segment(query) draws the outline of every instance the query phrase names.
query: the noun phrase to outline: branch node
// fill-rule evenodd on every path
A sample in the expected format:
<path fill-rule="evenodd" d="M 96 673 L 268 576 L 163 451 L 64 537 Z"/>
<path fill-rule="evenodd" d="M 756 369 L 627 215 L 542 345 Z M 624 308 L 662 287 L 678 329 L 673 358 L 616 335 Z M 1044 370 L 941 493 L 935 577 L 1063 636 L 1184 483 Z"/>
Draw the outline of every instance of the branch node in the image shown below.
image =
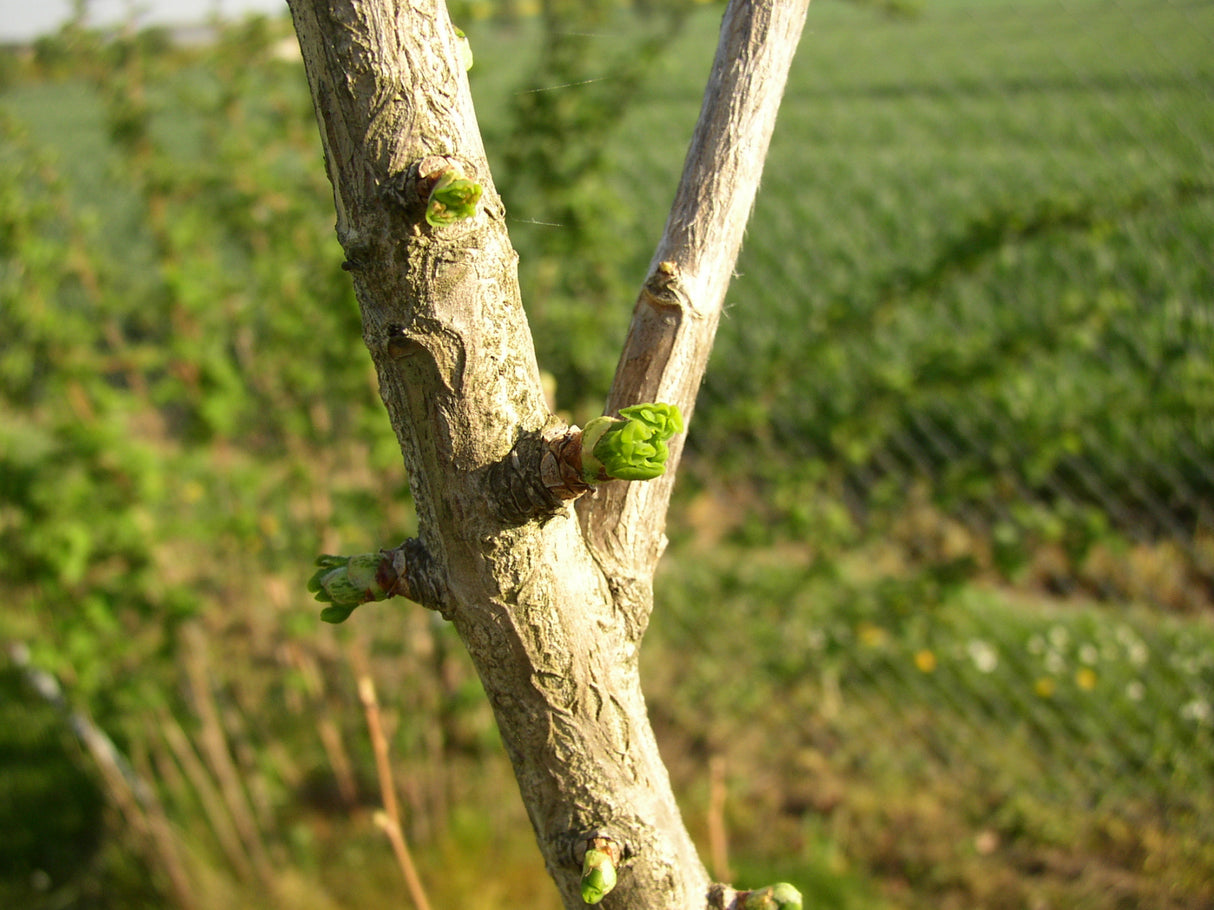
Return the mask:
<path fill-rule="evenodd" d="M 564 427 L 562 432 L 546 437 L 546 448 L 541 461 L 541 480 L 549 492 L 563 501 L 575 499 L 594 489 L 582 478 L 582 450 L 583 432 L 579 427 Z"/>
<path fill-rule="evenodd" d="M 385 345 L 387 353 L 393 360 L 400 361 L 424 352 L 424 347 L 415 339 L 409 336 L 406 329 L 402 326 L 393 324 L 387 327 L 387 338 Z"/>
<path fill-rule="evenodd" d="M 682 271 L 676 262 L 669 260 L 662 260 L 647 279 L 642 288 L 641 299 L 662 316 L 664 320 L 672 324 L 677 321 L 683 312 L 692 310 L 691 303 L 682 280 Z"/>
<path fill-rule="evenodd" d="M 561 485 L 560 469 L 553 447 L 559 445 L 570 430 L 553 417 L 548 428 L 539 433 L 524 433 L 516 442 L 506 457 L 490 466 L 485 477 L 486 495 L 497 517 L 508 526 L 520 525 L 532 520 L 546 520 L 556 515 L 568 500 L 580 494 L 568 495 Z"/>

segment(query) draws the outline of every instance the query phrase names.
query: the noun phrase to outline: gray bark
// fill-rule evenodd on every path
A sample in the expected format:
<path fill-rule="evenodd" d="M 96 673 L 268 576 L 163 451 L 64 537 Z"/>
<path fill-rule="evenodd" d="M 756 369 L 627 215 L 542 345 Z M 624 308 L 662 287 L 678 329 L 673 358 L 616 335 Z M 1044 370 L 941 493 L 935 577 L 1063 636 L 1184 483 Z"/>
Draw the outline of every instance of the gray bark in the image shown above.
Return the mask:
<path fill-rule="evenodd" d="M 625 851 L 618 886 L 603 901 L 604 908 L 704 908 L 710 881 L 679 814 L 647 717 L 638 677 L 638 649 L 653 605 L 652 577 L 664 543 L 665 514 L 682 441 L 676 439 L 667 475 L 650 483 L 613 482 L 574 506 L 546 497 L 538 479 L 545 438 L 562 429 L 546 408 L 499 197 L 489 174 L 453 29 L 441 0 L 289 0 L 318 117 L 337 214 L 337 230 L 361 307 L 365 338 L 405 461 L 418 511 L 419 537 L 401 549 L 402 592 L 449 618 L 465 643 L 489 698 L 545 862 L 568 908 L 584 907 L 579 890 L 581 852 L 592 832 L 608 830 Z M 677 403 L 690 417 L 808 0 L 732 2 L 678 197 L 635 313 L 607 410 L 656 399 Z M 418 166 L 432 156 L 448 156 L 485 187 L 478 217 L 439 229 L 425 224 Z"/>

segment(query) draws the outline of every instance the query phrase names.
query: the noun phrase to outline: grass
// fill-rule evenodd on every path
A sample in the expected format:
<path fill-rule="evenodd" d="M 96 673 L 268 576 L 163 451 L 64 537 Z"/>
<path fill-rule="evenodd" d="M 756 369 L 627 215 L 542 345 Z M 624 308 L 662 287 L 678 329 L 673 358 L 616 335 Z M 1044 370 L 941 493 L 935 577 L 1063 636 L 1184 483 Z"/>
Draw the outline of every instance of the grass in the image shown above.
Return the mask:
<path fill-rule="evenodd" d="M 942 899 L 960 906 L 1025 906 L 1039 889 L 1069 906 L 1102 906 L 1102 879 L 1075 880 L 1069 870 L 1087 864 L 1104 869 L 1139 906 L 1181 906 L 1214 898 L 1202 874 L 1214 856 L 1210 783 L 1214 779 L 1213 626 L 1161 617 L 1154 611 L 1031 599 L 988 585 L 967 583 L 942 591 L 925 591 L 920 579 L 889 576 L 865 580 L 860 570 L 815 564 L 804 548 L 788 541 L 776 553 L 716 546 L 707 560 L 689 544 L 672 549 L 662 571 L 659 604 L 644 656 L 654 710 L 672 740 L 688 737 L 707 753 L 723 755 L 732 772 L 735 837 L 774 864 L 818 850 L 826 834 L 848 861 L 879 872 L 885 894 L 899 906 L 925 906 Z M 857 562 L 881 562 L 881 553 L 854 553 Z M 1040 866 L 1033 877 L 1015 873 L 1026 866 Z M 830 878 L 816 884 L 829 894 Z"/>

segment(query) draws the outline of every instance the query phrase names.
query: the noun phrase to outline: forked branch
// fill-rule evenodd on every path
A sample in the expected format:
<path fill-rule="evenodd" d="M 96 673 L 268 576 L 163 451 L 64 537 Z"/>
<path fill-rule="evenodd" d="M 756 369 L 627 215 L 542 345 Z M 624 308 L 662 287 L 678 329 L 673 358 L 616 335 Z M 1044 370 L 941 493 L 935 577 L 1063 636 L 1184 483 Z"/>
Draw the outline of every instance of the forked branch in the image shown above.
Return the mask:
<path fill-rule="evenodd" d="M 398 595 L 415 598 L 453 622 L 478 669 L 547 867 L 570 910 L 600 899 L 611 910 L 701 910 L 712 907 L 790 906 L 787 891 L 714 889 L 681 819 L 640 692 L 637 654 L 652 607 L 652 587 L 683 425 L 671 403 L 690 418 L 809 0 L 735 0 L 729 5 L 705 101 L 672 213 L 637 305 L 605 416 L 579 434 L 548 413 L 521 300 L 502 205 L 488 173 L 464 72 L 467 56 L 440 0 L 289 0 L 318 117 L 337 211 L 337 228 L 362 311 L 364 335 L 404 457 L 418 514 L 418 537 L 394 549 L 357 557 L 324 557 L 310 585 L 329 605 L 326 618 L 341 619 L 360 603 Z M 576 517 L 567 500 L 601 482 L 596 499 L 583 497 Z"/>

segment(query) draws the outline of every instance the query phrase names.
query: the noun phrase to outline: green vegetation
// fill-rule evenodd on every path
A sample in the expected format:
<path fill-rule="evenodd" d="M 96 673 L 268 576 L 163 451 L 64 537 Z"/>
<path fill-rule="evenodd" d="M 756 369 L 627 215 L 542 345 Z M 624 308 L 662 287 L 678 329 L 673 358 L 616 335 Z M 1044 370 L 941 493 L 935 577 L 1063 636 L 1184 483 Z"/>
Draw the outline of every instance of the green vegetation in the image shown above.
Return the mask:
<path fill-rule="evenodd" d="M 1214 682 L 1214 631 L 1207 625 L 1087 604 L 1052 604 L 971 584 L 927 584 L 923 578 L 867 578 L 867 567 L 891 559 L 877 546 L 838 561 L 816 562 L 803 548 L 787 543 L 765 553 L 748 546 L 720 546 L 700 555 L 692 543 L 664 565 L 658 594 L 665 610 L 655 618 L 643 663 L 655 692 L 668 693 L 655 708 L 668 741 L 722 757 L 730 773 L 731 823 L 743 830 L 763 830 L 767 870 L 802 884 L 796 863 L 814 863 L 825 839 L 839 850 L 833 868 L 881 870 L 895 906 L 933 907 L 943 892 L 963 896 L 966 906 L 1023 906 L 1046 894 L 1051 904 L 1100 902 L 1099 889 L 1133 868 L 1133 875 L 1119 884 L 1138 906 L 1183 906 L 1185 901 L 1168 895 L 1174 881 L 1185 880 L 1188 896 L 1209 894 L 1202 872 L 1214 858 L 1214 805 L 1207 796 L 1214 773 L 1214 727 L 1208 695 Z M 775 731 L 764 736 L 761 760 L 752 754 L 759 731 Z M 690 648 L 697 658 L 691 666 L 673 658 Z M 1090 877 L 1067 878 L 1082 867 Z"/>
<path fill-rule="evenodd" d="M 685 454 L 644 662 L 649 704 L 691 827 L 740 888 L 790 880 L 813 907 L 1205 906 L 1214 900 L 1214 627 L 1214 75 L 1208 62 L 1214 7 L 1143 0 L 993 3 L 934 0 L 916 6 L 815 3 Z M 3 673 L 0 905 L 376 907 L 400 892 L 399 874 L 370 810 L 380 798 L 356 680 L 374 673 L 397 769 L 408 838 L 435 907 L 557 906 L 513 787 L 479 684 L 450 628 L 399 600 L 338 629 L 320 623 L 305 586 L 316 552 L 367 552 L 413 532 L 407 485 L 362 339 L 301 68 L 279 49 L 285 23 L 254 20 L 222 30 L 215 46 L 178 49 L 159 31 L 107 39 L 73 28 L 0 66 L 0 638 L 22 643 L 120 748 L 148 790 L 104 776 L 14 668 Z M 720 10 L 689 4 L 623 16 L 609 4 L 585 4 L 565 31 L 461 17 L 478 60 L 469 75 L 514 241 L 542 366 L 555 376 L 558 408 L 576 423 L 598 414 L 699 105 Z M 493 855 L 493 882 L 476 871 Z"/>

